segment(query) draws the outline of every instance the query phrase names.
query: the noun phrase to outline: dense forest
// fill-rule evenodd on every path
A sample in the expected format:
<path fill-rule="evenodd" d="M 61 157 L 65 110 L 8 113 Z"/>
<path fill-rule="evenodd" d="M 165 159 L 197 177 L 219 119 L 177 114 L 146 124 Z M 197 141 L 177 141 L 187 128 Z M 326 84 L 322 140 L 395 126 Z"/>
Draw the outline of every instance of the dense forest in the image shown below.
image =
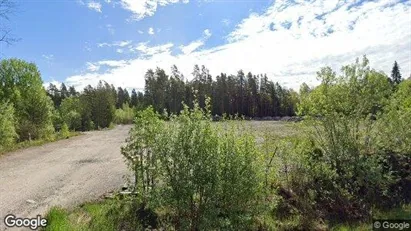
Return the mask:
<path fill-rule="evenodd" d="M 187 103 L 191 108 L 194 99 L 198 97 L 201 108 L 205 106 L 205 97 L 210 97 L 212 100 L 212 114 L 222 116 L 223 114 L 232 115 L 243 115 L 247 117 L 286 116 L 294 116 L 298 99 L 298 94 L 292 90 L 287 89 L 269 80 L 267 75 L 254 75 L 249 72 L 246 76 L 242 70 L 238 71 L 237 75 L 229 75 L 222 73 L 215 78 L 210 75 L 209 71 L 206 67 L 202 66 L 200 71 L 199 65 L 195 65 L 191 80 L 186 79 L 178 70 L 176 66 L 172 66 L 172 74 L 168 75 L 163 69 L 158 68 L 154 71 L 150 69 L 145 76 L 145 84 L 144 93 L 133 89 L 130 94 L 127 90 L 119 87 L 115 91 L 113 86 L 106 86 L 107 88 L 111 87 L 116 98 L 115 108 L 121 108 L 125 102 L 135 108 L 143 108 L 151 104 L 159 113 L 165 110 L 169 113 L 178 114 L 182 109 L 182 102 Z M 58 108 L 64 99 L 77 94 L 73 87 L 68 88 L 63 84 L 59 88 L 51 83 L 47 90 L 49 95 L 53 100 L 55 107 Z M 89 85 L 83 92 L 86 94 L 93 88 Z"/>

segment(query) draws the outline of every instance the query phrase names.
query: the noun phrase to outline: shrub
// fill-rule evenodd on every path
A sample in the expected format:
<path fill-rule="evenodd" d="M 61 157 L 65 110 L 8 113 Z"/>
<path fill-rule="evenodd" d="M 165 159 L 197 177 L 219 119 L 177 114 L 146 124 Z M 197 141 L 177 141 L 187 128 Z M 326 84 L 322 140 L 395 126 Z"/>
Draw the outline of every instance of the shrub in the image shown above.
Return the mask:
<path fill-rule="evenodd" d="M 66 123 L 63 123 L 63 124 L 59 133 L 60 137 L 65 138 L 69 138 L 70 134 L 69 129 Z"/>
<path fill-rule="evenodd" d="M 114 118 L 114 122 L 117 124 L 131 124 L 133 123 L 133 119 L 135 115 L 134 109 L 130 107 L 126 102 L 125 104 L 123 104 L 122 108 L 116 110 Z"/>
<path fill-rule="evenodd" d="M 258 212 L 258 206 L 262 180 L 257 149 L 255 143 L 255 138 L 232 125 L 224 129 L 211 125 L 211 116 L 208 111 L 204 112 L 199 107 L 196 102 L 193 110 L 189 110 L 186 106 L 179 116 L 169 116 L 170 122 L 160 121 L 160 116 L 154 112 L 152 107 L 138 113 L 135 122 L 135 126 L 131 133 L 126 146 L 121 150 L 135 174 L 135 190 L 138 196 L 138 200 L 145 207 L 153 209 L 161 214 L 160 221 L 163 225 L 172 224 L 176 230 L 197 230 L 220 229 L 236 230 L 251 227 Z"/>
<path fill-rule="evenodd" d="M 7 103 L 0 103 L 0 151 L 5 148 L 12 146 L 14 144 L 17 137 L 17 134 L 15 130 L 14 108 L 13 108 L 11 104 Z"/>
<path fill-rule="evenodd" d="M 304 167 L 309 180 L 305 182 L 300 182 L 299 188 L 303 188 L 302 192 L 312 192 L 311 201 L 313 205 L 314 211 L 319 211 L 319 216 L 332 221 L 349 221 L 366 219 L 370 217 L 372 208 L 379 205 L 381 200 L 386 197 L 390 184 L 394 182 L 392 172 L 386 170 L 383 164 L 387 162 L 386 155 L 377 147 L 375 134 L 379 132 L 378 121 L 374 121 L 381 113 L 385 113 L 391 89 L 386 76 L 368 68 L 368 61 L 365 56 L 361 64 L 357 59 L 355 64 L 342 67 L 343 76 L 337 78 L 335 73 L 329 68 L 323 68 L 317 75 L 322 81 L 321 85 L 309 93 L 300 105 L 302 113 L 306 115 L 305 124 L 310 126 L 307 150 L 303 152 Z"/>

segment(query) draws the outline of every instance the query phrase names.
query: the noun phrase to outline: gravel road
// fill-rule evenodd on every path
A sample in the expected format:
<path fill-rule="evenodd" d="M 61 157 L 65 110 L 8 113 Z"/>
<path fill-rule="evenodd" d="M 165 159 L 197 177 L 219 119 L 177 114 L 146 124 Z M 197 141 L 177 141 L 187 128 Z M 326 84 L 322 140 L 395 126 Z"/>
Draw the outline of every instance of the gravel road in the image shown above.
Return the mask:
<path fill-rule="evenodd" d="M 96 199 L 108 192 L 119 189 L 124 183 L 123 176 L 129 174 L 123 158 L 120 152 L 120 148 L 124 143 L 131 126 L 118 126 L 111 130 L 86 132 L 85 134 L 76 137 L 18 151 L 0 156 L 0 231 L 5 229 L 3 220 L 6 215 L 11 213 L 20 217 L 34 217 L 38 214 L 45 214 L 50 207 L 56 205 L 66 207 L 76 206 L 86 201 Z"/>

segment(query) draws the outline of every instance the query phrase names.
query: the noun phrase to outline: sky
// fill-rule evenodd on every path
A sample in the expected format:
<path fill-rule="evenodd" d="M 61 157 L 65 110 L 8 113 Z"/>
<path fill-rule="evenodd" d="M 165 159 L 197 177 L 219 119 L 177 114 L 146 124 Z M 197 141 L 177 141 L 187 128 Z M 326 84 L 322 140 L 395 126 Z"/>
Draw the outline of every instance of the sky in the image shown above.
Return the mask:
<path fill-rule="evenodd" d="M 245 73 L 261 74 L 265 73 L 272 80 L 286 87 L 298 90 L 300 85 L 304 82 L 311 86 L 317 85 L 316 73 L 321 67 L 330 66 L 337 71 L 344 65 L 353 63 L 357 57 L 367 56 L 371 67 L 390 75 L 394 61 L 398 62 L 403 78 L 408 78 L 411 74 L 411 0 L 376 0 L 372 1 L 324 0 L 122 0 L 20 0 L 16 11 L 7 22 L 13 33 L 20 41 L 10 46 L 0 43 L 0 58 L 17 58 L 36 63 L 41 73 L 45 87 L 50 83 L 59 84 L 63 82 L 80 90 L 89 84 L 96 85 L 100 79 L 118 87 L 144 89 L 144 75 L 148 69 L 163 68 L 169 73 L 172 65 L 176 65 L 188 80 L 192 78 L 191 73 L 195 64 L 206 66 L 214 77 L 220 73 L 236 74 L 241 68 Z"/>

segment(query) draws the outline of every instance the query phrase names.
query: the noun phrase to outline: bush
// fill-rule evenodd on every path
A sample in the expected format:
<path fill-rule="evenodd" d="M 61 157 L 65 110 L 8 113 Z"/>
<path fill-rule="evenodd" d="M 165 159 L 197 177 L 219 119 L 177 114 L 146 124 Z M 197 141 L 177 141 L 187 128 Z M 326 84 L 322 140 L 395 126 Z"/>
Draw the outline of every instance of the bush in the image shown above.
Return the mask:
<path fill-rule="evenodd" d="M 13 145 L 14 144 L 17 137 L 17 134 L 15 130 L 14 108 L 8 103 L 0 103 L 0 151 Z"/>
<path fill-rule="evenodd" d="M 134 119 L 135 115 L 134 109 L 129 107 L 130 106 L 126 103 L 124 104 L 123 104 L 122 108 L 116 110 L 114 118 L 114 122 L 117 124 L 132 124 Z"/>
<path fill-rule="evenodd" d="M 137 114 L 134 128 L 131 132 L 126 146 L 121 150 L 135 174 L 135 190 L 138 196 L 138 201 L 144 206 L 160 213 L 159 220 L 165 226 L 172 224 L 176 230 L 203 230 L 216 229 L 235 230 L 248 228 L 252 227 L 254 220 L 258 214 L 258 207 L 262 181 L 258 153 L 255 143 L 255 138 L 232 125 L 226 128 L 216 127 L 211 125 L 212 118 L 209 112 L 203 112 L 196 103 L 194 109 L 190 110 L 186 107 L 179 116 L 170 116 L 170 122 L 161 121 L 159 115 L 155 113 L 151 107 Z"/>
<path fill-rule="evenodd" d="M 70 132 L 68 127 L 66 123 L 63 123 L 63 124 L 59 133 L 60 137 L 65 138 L 69 138 L 70 134 Z"/>
<path fill-rule="evenodd" d="M 408 100 L 406 96 L 409 88 L 402 86 L 394 96 L 390 98 L 392 90 L 386 76 L 368 68 L 368 60 L 364 57 L 362 64 L 358 61 L 354 64 L 343 67 L 343 76 L 337 78 L 335 73 L 329 68 L 323 68 L 317 75 L 322 81 L 321 85 L 310 92 L 300 104 L 300 112 L 305 115 L 304 124 L 308 125 L 309 136 L 305 144 L 300 162 L 302 166 L 291 169 L 290 176 L 303 172 L 306 178 L 300 178 L 295 184 L 291 184 L 290 189 L 295 193 L 291 201 L 286 196 L 282 196 L 286 204 L 279 207 L 290 207 L 296 209 L 298 214 L 302 214 L 306 211 L 311 211 L 317 216 L 332 222 L 363 220 L 369 219 L 373 208 L 392 207 L 408 201 L 409 196 L 405 195 L 405 190 L 411 188 L 410 183 L 409 159 L 410 147 L 410 116 L 403 105 L 407 105 Z M 297 144 L 290 150 L 299 149 Z"/>

